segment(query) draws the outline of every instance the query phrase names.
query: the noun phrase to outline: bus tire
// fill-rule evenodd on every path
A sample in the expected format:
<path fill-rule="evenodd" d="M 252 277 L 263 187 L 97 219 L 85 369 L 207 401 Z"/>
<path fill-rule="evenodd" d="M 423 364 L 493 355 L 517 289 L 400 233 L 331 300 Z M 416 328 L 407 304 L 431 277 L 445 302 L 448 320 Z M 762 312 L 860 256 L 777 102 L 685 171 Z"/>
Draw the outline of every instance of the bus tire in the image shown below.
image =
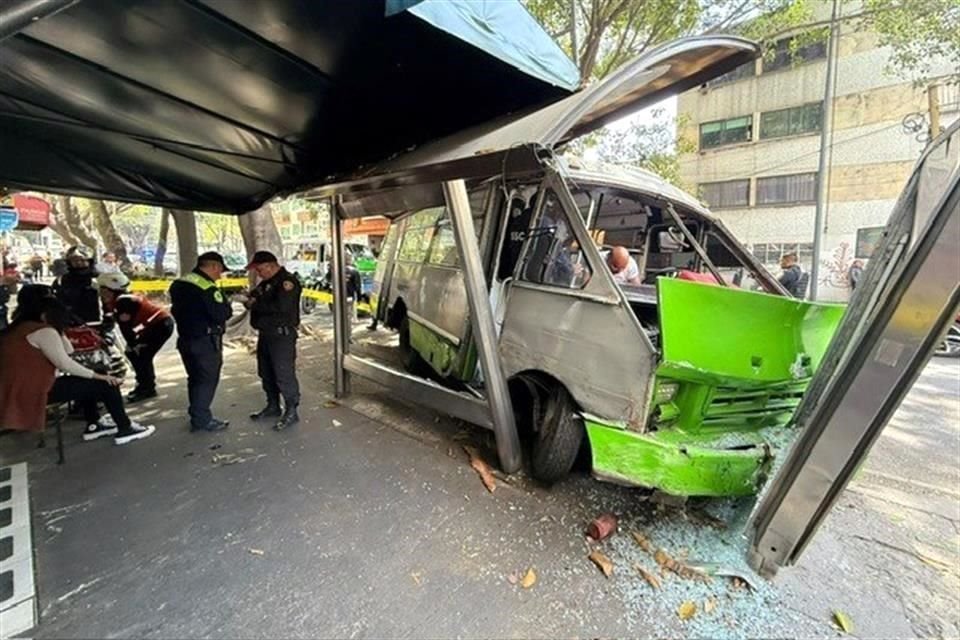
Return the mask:
<path fill-rule="evenodd" d="M 316 300 L 312 298 L 306 297 L 301 297 L 301 313 L 306 314 L 310 314 L 314 312 L 317 306 Z"/>
<path fill-rule="evenodd" d="M 580 451 L 584 432 L 582 422 L 577 413 L 575 404 L 566 389 L 557 384 L 549 392 L 543 403 L 543 414 L 538 417 L 534 435 L 531 460 L 531 470 L 534 478 L 545 483 L 552 483 L 564 477 L 571 471 Z"/>

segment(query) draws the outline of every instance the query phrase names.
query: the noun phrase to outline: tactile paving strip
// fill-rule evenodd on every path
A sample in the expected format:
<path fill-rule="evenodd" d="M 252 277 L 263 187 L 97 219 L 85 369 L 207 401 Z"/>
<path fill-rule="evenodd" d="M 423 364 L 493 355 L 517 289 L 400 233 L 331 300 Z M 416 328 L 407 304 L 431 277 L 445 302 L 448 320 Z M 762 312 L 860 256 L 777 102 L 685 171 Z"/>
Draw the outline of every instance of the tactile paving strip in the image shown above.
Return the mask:
<path fill-rule="evenodd" d="M 0 468 L 0 638 L 8 638 L 27 631 L 36 625 L 36 606 L 31 529 L 30 525 L 27 474 L 26 463 Z"/>

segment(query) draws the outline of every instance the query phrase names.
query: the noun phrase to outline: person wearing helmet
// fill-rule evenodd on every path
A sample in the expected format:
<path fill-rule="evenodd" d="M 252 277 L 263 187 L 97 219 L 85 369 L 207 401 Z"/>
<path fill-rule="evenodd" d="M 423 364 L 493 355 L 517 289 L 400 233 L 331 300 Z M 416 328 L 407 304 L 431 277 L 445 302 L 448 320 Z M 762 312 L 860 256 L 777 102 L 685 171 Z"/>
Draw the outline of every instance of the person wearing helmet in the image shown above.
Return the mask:
<path fill-rule="evenodd" d="M 105 317 L 112 318 L 124 337 L 127 347 L 125 353 L 135 372 L 137 386 L 126 396 L 127 402 L 135 402 L 157 396 L 154 358 L 173 333 L 174 320 L 166 308 L 141 296 L 127 293 L 129 278 L 120 272 L 103 273 L 97 277 Z"/>
<path fill-rule="evenodd" d="M 100 303 L 97 288 L 94 281 L 95 275 L 91 261 L 91 252 L 84 247 L 71 247 L 66 254 L 67 266 L 67 272 L 56 280 L 53 287 L 54 296 L 66 306 L 70 313 L 84 323 L 95 323 L 101 320 Z"/>

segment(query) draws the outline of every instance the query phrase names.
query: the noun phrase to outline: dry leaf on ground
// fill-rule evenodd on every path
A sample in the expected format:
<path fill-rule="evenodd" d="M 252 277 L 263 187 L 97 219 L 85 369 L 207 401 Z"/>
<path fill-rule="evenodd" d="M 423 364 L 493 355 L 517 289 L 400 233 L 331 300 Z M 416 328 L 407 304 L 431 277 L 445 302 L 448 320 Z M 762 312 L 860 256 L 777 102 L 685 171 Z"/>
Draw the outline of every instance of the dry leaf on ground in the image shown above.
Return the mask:
<path fill-rule="evenodd" d="M 537 580 L 537 576 L 534 570 L 530 567 L 524 575 L 520 582 L 520 586 L 525 589 L 529 589 L 535 584 Z"/>
<path fill-rule="evenodd" d="M 334 408 L 339 406 L 338 402 L 334 400 L 327 400 L 322 403 L 323 408 Z"/>
<path fill-rule="evenodd" d="M 703 606 L 704 613 L 708 614 L 715 610 L 717 606 L 717 600 L 714 598 L 708 598 L 704 603 L 704 608 Z"/>
<path fill-rule="evenodd" d="M 613 562 L 603 553 L 599 551 L 593 551 L 588 557 L 601 571 L 608 578 L 612 575 L 614 568 Z"/>
<path fill-rule="evenodd" d="M 464 450 L 470 458 L 470 465 L 477 473 L 480 477 L 484 485 L 489 492 L 494 492 L 496 487 L 496 481 L 490 468 L 485 461 L 481 459 L 477 451 L 471 447 L 463 446 Z"/>
<path fill-rule="evenodd" d="M 660 579 L 654 574 L 645 569 L 642 565 L 637 564 L 635 566 L 638 571 L 645 580 L 655 589 L 661 589 L 661 584 Z"/>
<path fill-rule="evenodd" d="M 422 584 L 422 574 L 418 572 L 412 572 L 410 575 L 411 578 L 416 585 L 419 586 Z"/>
<path fill-rule="evenodd" d="M 654 550 L 650 541 L 642 532 L 632 531 L 631 534 L 641 549 L 648 553 L 653 554 Z"/>
<path fill-rule="evenodd" d="M 697 612 L 697 605 L 691 601 L 686 601 L 680 605 L 677 611 L 677 614 L 680 619 L 685 621 L 694 617 Z"/>
<path fill-rule="evenodd" d="M 833 610 L 833 619 L 837 626 L 845 633 L 852 633 L 853 629 L 853 623 L 849 616 L 840 610 Z"/>

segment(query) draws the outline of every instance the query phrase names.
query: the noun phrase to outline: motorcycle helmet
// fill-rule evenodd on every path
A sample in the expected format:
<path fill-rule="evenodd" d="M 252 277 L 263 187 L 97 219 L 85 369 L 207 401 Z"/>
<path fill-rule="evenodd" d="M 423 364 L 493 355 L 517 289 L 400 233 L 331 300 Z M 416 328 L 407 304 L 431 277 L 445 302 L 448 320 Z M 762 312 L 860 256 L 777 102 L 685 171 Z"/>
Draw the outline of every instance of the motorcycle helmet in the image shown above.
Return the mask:
<path fill-rule="evenodd" d="M 111 272 L 98 275 L 96 280 L 99 287 L 115 291 L 124 291 L 129 285 L 130 281 L 128 277 L 122 273 L 118 272 Z"/>

